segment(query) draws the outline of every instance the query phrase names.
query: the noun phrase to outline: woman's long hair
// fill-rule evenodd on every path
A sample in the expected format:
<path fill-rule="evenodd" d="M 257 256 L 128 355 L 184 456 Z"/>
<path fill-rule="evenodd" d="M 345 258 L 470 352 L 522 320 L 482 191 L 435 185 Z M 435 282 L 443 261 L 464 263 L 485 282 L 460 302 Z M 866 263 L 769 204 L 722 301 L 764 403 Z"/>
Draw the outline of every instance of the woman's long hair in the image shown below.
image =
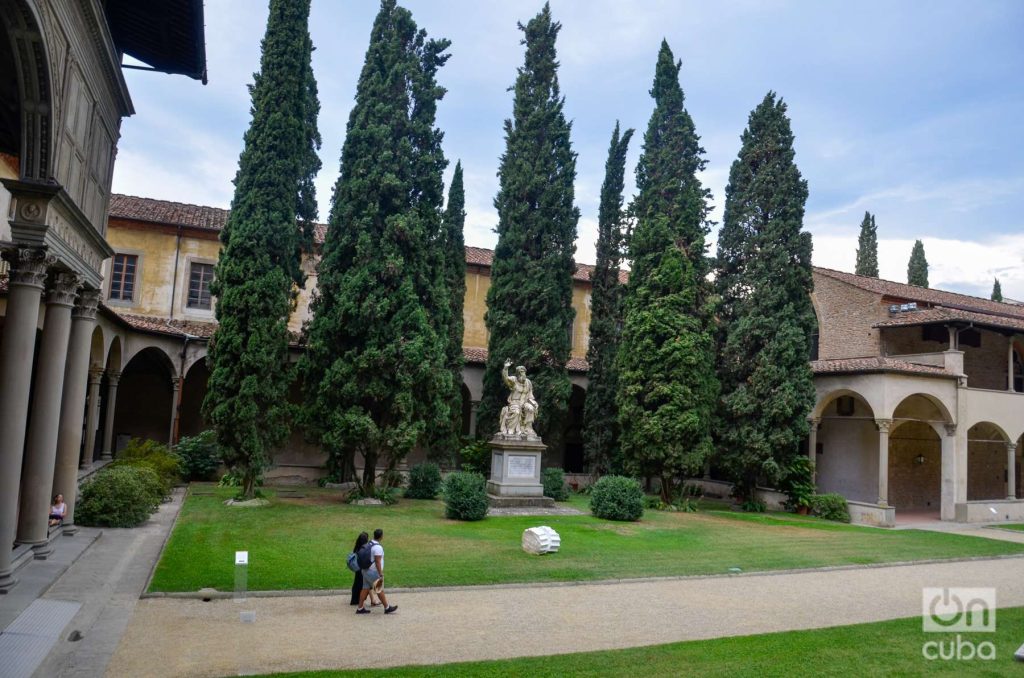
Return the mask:
<path fill-rule="evenodd" d="M 369 541 L 369 537 L 368 533 L 364 531 L 365 532 L 360 533 L 356 541 L 352 552 L 358 552 L 359 549 Z"/>

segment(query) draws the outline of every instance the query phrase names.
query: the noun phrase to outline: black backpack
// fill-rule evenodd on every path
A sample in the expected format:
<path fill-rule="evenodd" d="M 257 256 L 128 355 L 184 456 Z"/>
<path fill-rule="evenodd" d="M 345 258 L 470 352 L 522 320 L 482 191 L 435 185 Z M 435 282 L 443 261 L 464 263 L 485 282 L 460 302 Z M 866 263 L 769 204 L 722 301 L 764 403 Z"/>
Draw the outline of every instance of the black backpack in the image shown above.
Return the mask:
<path fill-rule="evenodd" d="M 356 554 L 357 562 L 361 570 L 368 570 L 374 562 L 372 555 L 372 547 L 377 543 L 372 541 L 371 541 L 360 547 Z"/>

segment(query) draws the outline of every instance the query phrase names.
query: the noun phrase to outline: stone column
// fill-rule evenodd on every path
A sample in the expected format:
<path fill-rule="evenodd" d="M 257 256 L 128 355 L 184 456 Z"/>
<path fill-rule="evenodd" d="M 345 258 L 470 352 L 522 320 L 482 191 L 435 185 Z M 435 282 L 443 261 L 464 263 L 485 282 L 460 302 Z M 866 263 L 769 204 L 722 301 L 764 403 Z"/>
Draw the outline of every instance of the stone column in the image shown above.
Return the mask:
<path fill-rule="evenodd" d="M 67 509 L 63 523 L 65 536 L 73 534 L 78 530 L 74 524 L 74 511 L 78 481 L 77 475 L 83 438 L 82 429 L 87 383 L 89 376 L 89 363 L 93 332 L 95 327 L 99 292 L 95 290 L 85 290 L 80 293 L 79 299 L 72 313 L 71 333 L 64 379 L 64 387 L 57 444 L 57 459 L 51 494 L 63 494 Z"/>
<path fill-rule="evenodd" d="M 892 423 L 891 419 L 874 419 L 879 432 L 879 450 L 878 503 L 880 507 L 888 507 L 888 468 L 889 446 L 889 433 Z"/>
<path fill-rule="evenodd" d="M 956 488 L 956 440 L 957 426 L 950 424 L 944 425 L 945 435 L 941 437 L 941 483 L 940 516 L 942 520 L 955 520 Z"/>
<path fill-rule="evenodd" d="M 1008 442 L 1007 445 L 1007 499 L 1016 499 L 1016 443 Z"/>
<path fill-rule="evenodd" d="M 85 440 L 80 465 L 83 470 L 92 464 L 98 426 L 99 406 L 99 392 L 104 369 L 100 366 L 93 366 L 89 368 L 87 405 L 86 406 L 86 421 Z"/>
<path fill-rule="evenodd" d="M 808 451 L 808 456 L 811 463 L 816 465 L 816 458 L 817 436 L 818 428 L 821 422 L 820 418 L 809 418 Z"/>
<path fill-rule="evenodd" d="M 107 399 L 107 404 L 101 460 L 110 461 L 113 457 L 113 430 L 116 407 L 117 391 L 118 384 L 121 373 L 117 371 L 112 370 L 107 373 L 108 382 Z"/>
<path fill-rule="evenodd" d="M 469 433 L 469 437 L 475 437 L 477 425 L 477 415 L 480 401 L 471 401 L 470 406 Z"/>
<path fill-rule="evenodd" d="M 49 509 L 54 476 L 61 405 L 71 328 L 71 313 L 82 279 L 74 273 L 57 273 L 50 276 L 52 281 L 46 304 L 44 325 L 32 402 L 32 415 L 27 436 L 23 469 L 17 539 L 18 543 L 32 545 L 35 558 L 44 560 L 52 551 L 47 538 Z"/>
<path fill-rule="evenodd" d="M 0 352 L 0 592 L 6 592 L 17 583 L 12 571 L 12 545 L 16 537 L 19 488 L 21 475 L 39 305 L 48 267 L 56 260 L 42 250 L 22 248 L 4 252 L 4 258 L 10 263 L 8 296 Z"/>
<path fill-rule="evenodd" d="M 172 377 L 171 382 L 172 389 L 171 400 L 171 409 L 170 424 L 168 440 L 168 447 L 172 446 L 175 442 L 174 437 L 178 412 L 181 384 L 176 377 Z"/>

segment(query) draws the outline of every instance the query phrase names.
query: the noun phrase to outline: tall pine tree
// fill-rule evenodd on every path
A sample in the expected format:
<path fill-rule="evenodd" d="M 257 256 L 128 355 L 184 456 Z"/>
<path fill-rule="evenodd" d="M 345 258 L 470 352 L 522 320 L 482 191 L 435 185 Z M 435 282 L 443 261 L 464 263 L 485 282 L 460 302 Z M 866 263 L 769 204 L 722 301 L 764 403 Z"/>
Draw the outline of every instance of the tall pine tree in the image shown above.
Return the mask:
<path fill-rule="evenodd" d="M 287 398 L 292 375 L 287 366 L 289 335 L 287 325 L 295 283 L 301 283 L 300 250 L 317 212 L 313 180 L 321 164 L 316 154 L 320 141 L 315 120 L 319 107 L 311 66 L 312 43 L 308 31 L 309 0 L 271 0 L 260 68 L 251 87 L 252 119 L 240 158 L 230 215 L 221 235 L 222 249 L 212 290 L 217 297 L 216 316 L 219 324 L 210 342 L 208 391 L 203 407 L 206 418 L 213 424 L 227 465 L 242 475 L 242 495 L 252 498 L 257 481 L 272 452 L 288 436 L 291 411 Z"/>
<path fill-rule="evenodd" d="M 810 297 L 813 286 L 811 261 L 812 243 L 810 234 L 802 230 L 808 188 L 795 163 L 794 140 L 784 102 L 770 91 L 749 117 L 738 158 L 732 164 L 727 188 L 723 227 L 720 234 L 716 286 L 721 297 L 719 375 L 722 388 L 721 405 L 716 430 L 721 462 L 735 480 L 738 496 L 749 499 L 758 481 L 776 482 L 796 455 L 808 431 L 807 416 L 814 405 L 815 393 L 808 357 L 815 316 Z"/>
<path fill-rule="evenodd" d="M 508 395 L 500 373 L 506 358 L 526 367 L 540 405 L 535 429 L 554 450 L 562 446 L 571 388 L 566 365 L 570 355 L 570 330 L 574 317 L 572 298 L 573 259 L 579 214 L 574 204 L 575 155 L 570 144 L 571 126 L 563 114 L 564 100 L 559 90 L 555 44 L 561 25 L 553 21 L 549 5 L 523 27 L 526 56 L 515 83 L 513 118 L 505 121 L 506 148 L 499 167 L 500 188 L 494 202 L 498 215 L 498 240 L 492 265 L 485 320 L 489 333 L 488 356 L 478 417 L 480 435 L 488 436 L 497 430 L 499 413 Z"/>
<path fill-rule="evenodd" d="M 451 375 L 445 362 L 448 303 L 440 262 L 443 155 L 440 146 L 442 134 L 434 125 L 436 105 L 445 92 L 436 82 L 436 72 L 446 61 L 447 40 L 428 40 L 424 31 L 418 29 L 409 11 L 385 0 L 375 20 L 348 125 L 318 279 L 319 293 L 313 302 L 307 352 L 301 365 L 307 392 L 307 422 L 329 455 L 332 474 L 345 479 L 353 477 L 356 452 L 364 457 L 363 487 L 372 492 L 378 462 L 393 467 L 416 445 L 425 442 L 427 430 L 448 424 Z"/>
<path fill-rule="evenodd" d="M 999 280 L 995 277 L 993 288 L 991 295 L 991 300 L 999 302 L 1003 302 L 1003 296 L 1001 290 L 1001 285 Z"/>
<path fill-rule="evenodd" d="M 587 358 L 589 386 L 585 403 L 583 432 L 585 455 L 591 471 L 600 474 L 621 471 L 622 462 L 618 444 L 618 419 L 615 401 L 617 386 L 616 362 L 622 324 L 622 305 L 623 287 L 619 279 L 624 243 L 623 220 L 623 194 L 626 154 L 634 130 L 628 129 L 620 135 L 620 128 L 617 122 L 611 140 L 600 200 L 596 249 L 596 263 L 592 279 L 591 312 Z"/>
<path fill-rule="evenodd" d="M 878 278 L 879 274 L 878 267 L 878 255 L 877 232 L 874 215 L 866 211 L 861 225 L 856 256 L 856 264 L 855 273 L 858 275 Z"/>
<path fill-rule="evenodd" d="M 681 63 L 675 62 L 667 42 L 662 42 L 651 93 L 656 105 L 644 137 L 644 146 L 637 170 L 638 194 L 632 207 L 637 221 L 629 243 L 631 271 L 626 293 L 623 331 L 619 349 L 617 402 L 621 429 L 621 446 L 627 469 L 634 474 L 661 477 L 663 494 L 667 499 L 675 479 L 681 474 L 698 470 L 712 449 L 710 427 L 718 386 L 714 371 L 714 350 L 705 239 L 711 226 L 708 220 L 710 192 L 701 185 L 697 175 L 707 164 L 692 120 L 684 106 L 684 96 L 678 80 Z"/>
<path fill-rule="evenodd" d="M 926 288 L 929 286 L 928 277 L 928 263 L 926 259 L 922 240 L 916 240 L 914 244 L 908 264 L 908 284 Z"/>

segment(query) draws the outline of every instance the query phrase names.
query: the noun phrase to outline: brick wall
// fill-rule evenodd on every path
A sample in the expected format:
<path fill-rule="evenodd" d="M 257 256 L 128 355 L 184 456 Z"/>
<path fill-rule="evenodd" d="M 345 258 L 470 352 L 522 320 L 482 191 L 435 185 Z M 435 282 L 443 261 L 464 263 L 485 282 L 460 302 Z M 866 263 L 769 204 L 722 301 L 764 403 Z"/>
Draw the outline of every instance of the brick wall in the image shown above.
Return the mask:
<path fill-rule="evenodd" d="M 1001 442 L 968 442 L 967 497 L 968 501 L 992 499 L 1002 499 L 1006 497 L 1006 464 L 1007 456 L 1006 445 Z M 968 436 L 975 436 L 975 428 Z"/>
<path fill-rule="evenodd" d="M 826 359 L 860 357 L 880 355 L 879 334 L 871 325 L 888 317 L 887 308 L 882 305 L 881 295 L 855 287 L 816 272 L 814 276 L 814 291 L 812 296 L 819 321 L 819 359 Z"/>
<path fill-rule="evenodd" d="M 1007 374 L 1009 339 L 992 331 L 980 330 L 981 344 L 980 348 L 961 346 L 964 353 L 964 370 L 968 377 L 968 387 L 999 390 L 1006 390 L 1008 385 Z"/>
<path fill-rule="evenodd" d="M 898 509 L 939 509 L 941 501 L 941 441 L 932 427 L 922 422 L 907 422 L 895 429 L 890 436 L 889 457 L 889 503 Z M 919 456 L 924 456 L 924 463 L 920 464 L 915 460 Z"/>

